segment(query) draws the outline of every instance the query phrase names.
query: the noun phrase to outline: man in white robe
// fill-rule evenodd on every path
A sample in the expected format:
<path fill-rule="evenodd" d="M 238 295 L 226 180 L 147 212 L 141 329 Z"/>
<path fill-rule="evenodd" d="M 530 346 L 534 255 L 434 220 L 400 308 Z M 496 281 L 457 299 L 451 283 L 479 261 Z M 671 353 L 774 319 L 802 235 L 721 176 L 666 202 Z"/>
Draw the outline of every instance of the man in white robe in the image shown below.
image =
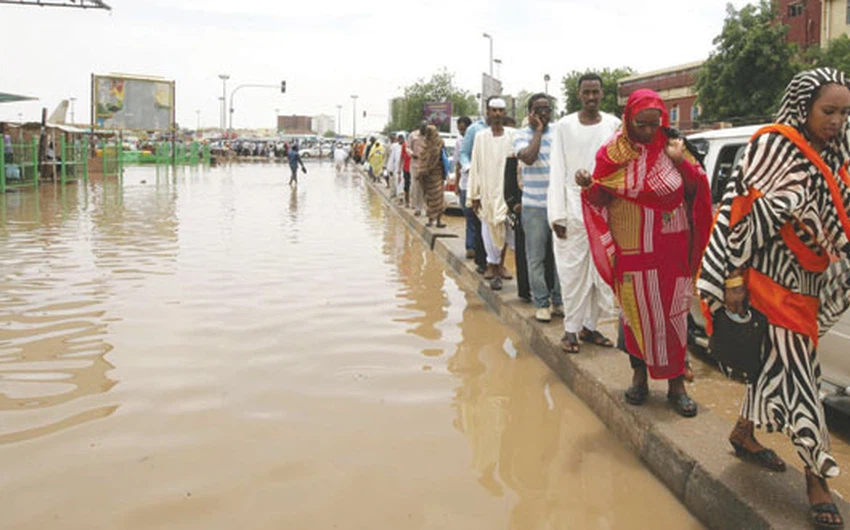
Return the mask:
<path fill-rule="evenodd" d="M 390 190 L 390 197 L 395 199 L 397 192 L 397 173 L 401 155 L 401 143 L 396 141 L 396 137 L 392 137 L 389 151 L 388 158 L 385 164 L 385 170 L 387 173 L 387 185 Z"/>
<path fill-rule="evenodd" d="M 591 255 L 582 211 L 581 188 L 576 184 L 575 177 L 578 172 L 593 173 L 597 151 L 614 133 L 620 126 L 620 120 L 614 116 L 600 111 L 599 107 L 603 96 L 601 78 L 595 74 L 586 74 L 580 78 L 578 88 L 582 109 L 564 117 L 554 127 L 548 198 L 548 219 L 555 232 L 554 248 L 564 307 L 564 323 L 565 333 L 561 341 L 562 349 L 568 353 L 579 353 L 579 339 L 602 346 L 614 345 L 597 330 L 598 319 L 613 312 L 613 293 L 597 271 Z"/>
<path fill-rule="evenodd" d="M 498 290 L 502 288 L 502 279 L 508 279 L 512 277 L 503 266 L 506 247 L 506 235 L 507 206 L 504 200 L 504 174 L 507 158 L 513 155 L 514 129 L 503 127 L 506 109 L 505 101 L 500 98 L 490 98 L 487 103 L 487 113 L 490 127 L 477 133 L 473 148 L 468 184 L 467 205 L 473 209 L 482 222 L 482 236 L 487 256 L 487 267 L 484 277 L 490 280 L 491 289 Z"/>

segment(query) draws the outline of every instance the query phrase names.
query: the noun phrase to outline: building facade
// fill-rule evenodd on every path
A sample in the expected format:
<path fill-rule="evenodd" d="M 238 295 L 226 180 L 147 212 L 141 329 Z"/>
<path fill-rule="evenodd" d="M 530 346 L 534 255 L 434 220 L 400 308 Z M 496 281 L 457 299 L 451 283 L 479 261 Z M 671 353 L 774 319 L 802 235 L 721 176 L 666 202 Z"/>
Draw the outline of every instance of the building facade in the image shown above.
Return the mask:
<path fill-rule="evenodd" d="M 846 0 L 822 0 L 821 32 L 820 39 L 821 46 L 824 47 L 832 40 L 842 35 L 850 35 L 850 1 Z"/>
<path fill-rule="evenodd" d="M 312 129 L 316 134 L 321 135 L 328 131 L 336 132 L 335 121 L 334 116 L 324 115 L 320 115 L 312 117 Z"/>
<path fill-rule="evenodd" d="M 798 44 L 802 50 L 813 46 L 821 46 L 822 36 L 823 0 L 779 0 L 777 3 L 779 20 L 789 27 L 786 41 Z M 847 4 L 846 0 L 836 3 Z"/>
<path fill-rule="evenodd" d="M 312 134 L 312 118 L 308 116 L 296 116 L 298 115 L 284 116 L 280 115 L 277 119 L 277 130 L 282 133 L 289 134 Z"/>
<path fill-rule="evenodd" d="M 697 96 L 696 87 L 697 76 L 704 62 L 701 61 L 630 76 L 618 80 L 618 105 L 624 106 L 630 94 L 637 89 L 651 89 L 658 93 L 665 102 L 670 118 L 671 126 L 685 132 L 696 130 L 698 126 L 699 109 L 696 103 Z"/>

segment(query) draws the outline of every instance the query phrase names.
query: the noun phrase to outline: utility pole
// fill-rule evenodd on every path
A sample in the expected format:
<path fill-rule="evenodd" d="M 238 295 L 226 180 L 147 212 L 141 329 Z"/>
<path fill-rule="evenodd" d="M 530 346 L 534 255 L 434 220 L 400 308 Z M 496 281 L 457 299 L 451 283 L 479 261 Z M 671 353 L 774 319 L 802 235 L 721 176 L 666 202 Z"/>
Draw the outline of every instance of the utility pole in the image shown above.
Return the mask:
<path fill-rule="evenodd" d="M 338 110 L 338 118 L 336 127 L 336 131 L 337 135 L 341 135 L 341 113 L 342 105 L 336 105 L 336 106 Z"/>
<path fill-rule="evenodd" d="M 492 78 L 493 76 L 493 37 L 487 33 L 483 33 L 483 37 L 489 39 L 489 74 Z"/>
<path fill-rule="evenodd" d="M 356 101 L 358 97 L 358 95 L 351 95 L 351 96 L 353 103 L 353 116 L 352 135 L 352 139 L 353 141 L 356 137 Z"/>
<path fill-rule="evenodd" d="M 231 77 L 227 74 L 221 74 L 218 76 L 222 81 L 222 102 L 220 116 L 220 128 L 223 132 L 225 130 L 226 122 L 226 82 Z"/>

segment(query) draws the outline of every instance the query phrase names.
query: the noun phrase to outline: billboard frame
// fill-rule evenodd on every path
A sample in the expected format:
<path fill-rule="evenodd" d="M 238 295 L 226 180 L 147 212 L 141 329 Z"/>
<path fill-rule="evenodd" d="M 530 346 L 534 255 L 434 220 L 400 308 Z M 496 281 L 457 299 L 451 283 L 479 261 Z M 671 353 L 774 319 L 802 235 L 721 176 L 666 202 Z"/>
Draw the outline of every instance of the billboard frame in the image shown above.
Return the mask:
<path fill-rule="evenodd" d="M 99 74 L 91 73 L 91 80 L 90 101 L 91 131 L 102 130 L 109 130 L 126 131 L 137 133 L 154 131 L 159 132 L 168 132 L 174 135 L 176 127 L 176 81 L 154 76 L 144 76 L 118 73 L 104 74 Z M 171 107 L 170 122 L 167 128 L 155 129 L 149 129 L 119 128 L 113 127 L 109 128 L 97 126 L 97 79 L 118 79 L 156 83 L 160 83 L 169 85 Z"/>

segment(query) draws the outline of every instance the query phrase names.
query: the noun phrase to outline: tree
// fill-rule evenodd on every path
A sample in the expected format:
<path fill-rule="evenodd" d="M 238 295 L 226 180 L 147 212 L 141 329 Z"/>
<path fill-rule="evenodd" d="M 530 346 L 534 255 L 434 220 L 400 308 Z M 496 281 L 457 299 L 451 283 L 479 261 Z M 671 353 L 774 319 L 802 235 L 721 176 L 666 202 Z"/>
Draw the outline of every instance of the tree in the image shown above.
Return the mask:
<path fill-rule="evenodd" d="M 334 138 L 336 137 L 336 133 L 335 132 L 331 130 L 328 130 L 323 133 L 323 137 L 328 138 Z"/>
<path fill-rule="evenodd" d="M 581 109 L 581 105 L 578 95 L 578 81 L 583 74 L 590 73 L 596 73 L 603 79 L 603 99 L 600 106 L 600 110 L 617 115 L 622 115 L 622 110 L 617 101 L 618 88 L 617 83 L 619 79 L 635 74 L 635 70 L 630 67 L 623 67 L 611 69 L 606 67 L 600 71 L 591 69 L 586 70 L 583 72 L 574 70 L 562 78 L 562 86 L 563 94 L 566 100 L 566 110 L 568 113 L 575 112 Z"/>
<path fill-rule="evenodd" d="M 404 88 L 403 97 L 395 98 L 392 102 L 392 114 L 390 122 L 386 129 L 390 131 L 402 130 L 409 131 L 417 128 L 422 119 L 423 104 L 428 103 L 450 101 L 453 105 L 453 114 L 457 116 L 477 114 L 477 103 L 475 97 L 467 91 L 460 89 L 454 85 L 454 74 L 442 69 L 436 73 L 428 80 L 421 78 L 411 85 Z"/>
<path fill-rule="evenodd" d="M 846 73 L 850 73 L 850 38 L 846 35 L 843 35 L 830 41 L 826 48 L 812 47 L 806 53 L 804 59 L 811 67 L 831 67 Z"/>
<path fill-rule="evenodd" d="M 727 4 L 727 14 L 721 34 L 714 39 L 713 44 L 717 47 L 711 53 L 699 75 L 696 86 L 703 120 L 747 121 L 765 121 L 776 111 L 782 94 L 787 84 L 801 66 L 797 56 L 797 45 L 786 42 L 787 26 L 779 23 L 776 8 L 769 0 L 760 0 L 758 5 L 748 4 L 737 11 L 731 4 Z"/>

